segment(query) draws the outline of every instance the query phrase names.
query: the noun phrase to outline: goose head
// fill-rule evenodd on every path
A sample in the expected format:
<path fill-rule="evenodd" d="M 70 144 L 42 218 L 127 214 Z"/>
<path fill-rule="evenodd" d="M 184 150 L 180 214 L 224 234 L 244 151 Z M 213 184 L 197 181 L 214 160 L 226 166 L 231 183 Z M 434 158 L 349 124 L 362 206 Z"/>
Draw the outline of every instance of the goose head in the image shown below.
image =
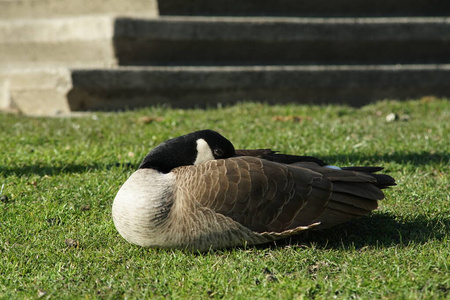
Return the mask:
<path fill-rule="evenodd" d="M 162 173 L 168 173 L 173 169 L 177 167 L 189 165 L 196 165 L 210 160 L 219 159 L 223 159 L 235 156 L 235 148 L 231 142 L 217 132 L 210 130 L 201 130 L 168 140 L 155 147 L 144 159 L 138 169 L 154 169 Z"/>

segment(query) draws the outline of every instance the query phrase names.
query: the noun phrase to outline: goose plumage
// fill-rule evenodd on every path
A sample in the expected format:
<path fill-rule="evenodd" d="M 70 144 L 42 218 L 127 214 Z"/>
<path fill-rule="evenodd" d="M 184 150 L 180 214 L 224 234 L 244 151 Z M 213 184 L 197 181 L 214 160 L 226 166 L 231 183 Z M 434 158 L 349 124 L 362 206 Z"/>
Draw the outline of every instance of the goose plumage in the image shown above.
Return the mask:
<path fill-rule="evenodd" d="M 328 228 L 367 214 L 377 208 L 377 202 L 385 197 L 381 189 L 394 185 L 396 180 L 385 174 L 374 174 L 382 167 L 350 167 L 340 168 L 326 165 L 322 160 L 314 157 L 279 154 L 269 149 L 236 150 L 231 142 L 215 131 L 201 130 L 169 140 L 156 147 L 146 156 L 136 172 L 129 177 L 119 190 L 113 202 L 112 212 L 114 223 L 119 233 L 130 243 L 147 247 L 179 248 L 201 251 L 227 247 L 265 243 L 297 234 L 305 230 Z"/>

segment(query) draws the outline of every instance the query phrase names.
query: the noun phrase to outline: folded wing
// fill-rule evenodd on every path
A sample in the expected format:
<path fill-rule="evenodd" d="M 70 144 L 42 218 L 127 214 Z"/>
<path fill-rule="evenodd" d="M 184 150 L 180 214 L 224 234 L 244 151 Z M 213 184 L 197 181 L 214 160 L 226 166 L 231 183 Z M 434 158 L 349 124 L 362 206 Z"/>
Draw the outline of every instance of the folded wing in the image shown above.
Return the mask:
<path fill-rule="evenodd" d="M 369 168 L 366 173 L 363 168 L 341 170 L 326 168 L 314 162 L 308 161 L 297 162 L 292 164 L 285 164 L 249 156 L 243 156 L 220 160 L 214 160 L 191 168 L 183 175 L 192 180 L 186 184 L 197 187 L 189 192 L 203 206 L 232 219 L 255 232 L 274 235 L 290 232 L 296 233 L 295 229 L 320 223 L 319 228 L 327 228 L 347 221 L 353 218 L 365 215 L 377 207 L 377 200 L 383 199 L 384 195 L 380 188 L 393 184 L 393 179 L 386 175 L 370 174 L 379 168 Z M 383 182 L 379 185 L 377 176 L 381 176 Z"/>

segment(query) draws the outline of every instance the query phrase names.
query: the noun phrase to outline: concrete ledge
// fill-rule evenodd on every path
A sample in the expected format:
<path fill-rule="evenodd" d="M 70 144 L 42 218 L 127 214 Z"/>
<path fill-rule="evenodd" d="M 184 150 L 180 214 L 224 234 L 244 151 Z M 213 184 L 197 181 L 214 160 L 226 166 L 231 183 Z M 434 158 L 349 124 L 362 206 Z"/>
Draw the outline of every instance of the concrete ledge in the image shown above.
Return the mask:
<path fill-rule="evenodd" d="M 76 1 L 66 0 L 0 0 L 0 19 L 36 18 L 44 18 L 66 16 L 101 14 L 116 13 L 123 14 L 136 13 L 145 14 L 148 16 L 158 16 L 157 0 L 129 0 L 125 1 L 121 0 L 80 0 Z"/>
<path fill-rule="evenodd" d="M 27 66 L 105 67 L 118 65 L 258 65 L 313 64 L 383 64 L 406 63 L 450 63 L 450 18 L 435 17 L 425 18 L 296 18 L 265 17 L 261 18 L 199 17 L 171 17 L 149 18 L 102 16 L 90 16 L 42 20 L 0 21 L 0 68 Z"/>
<path fill-rule="evenodd" d="M 116 64 L 115 56 L 112 41 L 114 33 L 114 18 L 107 16 L 97 16 L 93 17 L 79 17 L 59 19 L 37 19 L 0 21 L 0 64 L 2 68 L 17 67 L 44 66 L 48 65 L 59 66 L 108 66 Z"/>
<path fill-rule="evenodd" d="M 2 101 L 3 105 L 0 109 L 4 111 L 10 111 L 22 113 L 26 115 L 46 115 L 50 116 L 54 115 L 67 114 L 71 112 L 67 99 L 67 94 L 72 88 L 71 75 L 71 71 L 67 69 L 23 69 L 4 72 L 0 72 L 0 82 L 7 82 L 0 91 L 4 96 Z"/>
<path fill-rule="evenodd" d="M 187 1 L 179 0 L 159 0 L 159 10 L 161 15 L 222 15 L 245 16 L 273 15 L 286 16 L 335 16 L 339 17 L 360 16 L 439 16 L 450 15 L 450 7 L 447 0 L 398 0 L 394 1 L 390 0 L 366 0 L 362 1 L 348 0 L 277 0 L 217 0 L 213 1 L 209 0 L 191 0 Z"/>
<path fill-rule="evenodd" d="M 219 103 L 232 103 L 243 100 L 251 100 L 278 103 L 294 102 L 301 103 L 344 103 L 354 105 L 361 105 L 377 100 L 388 98 L 404 99 L 415 98 L 426 95 L 450 96 L 450 65 L 410 65 L 408 66 L 284 66 L 262 67 L 208 67 L 128 68 L 109 71 L 97 70 L 75 70 L 72 77 L 74 88 L 69 95 L 69 104 L 72 110 L 121 109 L 125 107 L 139 107 L 163 103 L 179 107 L 207 106 Z M 95 85 L 95 78 L 103 79 Z"/>
<path fill-rule="evenodd" d="M 282 18 L 268 17 L 260 18 L 200 17 L 163 17 L 156 19 L 120 18 L 116 20 L 114 41 L 117 58 L 120 65 L 190 65 L 224 65 L 259 64 L 263 65 L 280 64 L 379 64 L 406 63 L 450 63 L 450 18 L 318 18 Z"/>
<path fill-rule="evenodd" d="M 2 78 L 0 75 L 0 111 L 13 112 L 17 112 L 14 107 L 10 94 L 10 81 L 6 78 Z"/>
<path fill-rule="evenodd" d="M 347 0 L 313 0 L 257 0 L 191 0 L 187 1 L 179 0 L 89 0 L 73 1 L 65 0 L 0 0 L 0 19 L 25 18 L 43 18 L 63 16 L 111 13 L 144 13 L 149 16 L 164 15 L 215 15 L 250 16 L 274 15 L 283 16 L 334 16 L 338 17 L 365 16 L 450 16 L 450 9 L 446 0 L 430 0 L 426 1 L 418 0 L 399 0 L 395 1 L 387 0 L 367 0 L 363 1 Z"/>
<path fill-rule="evenodd" d="M 162 104 L 166 104 L 176 107 L 201 107 L 214 106 L 219 103 L 229 104 L 244 100 L 261 101 L 271 103 L 342 103 L 359 106 L 374 101 L 387 98 L 406 99 L 430 95 L 441 97 L 450 97 L 450 65 L 400 65 L 396 66 L 311 66 L 193 67 L 124 67 L 112 69 L 33 70 L 10 76 L 10 93 L 12 102 L 22 113 L 34 115 L 45 115 L 66 114 L 72 111 L 99 110 L 120 110 Z"/>

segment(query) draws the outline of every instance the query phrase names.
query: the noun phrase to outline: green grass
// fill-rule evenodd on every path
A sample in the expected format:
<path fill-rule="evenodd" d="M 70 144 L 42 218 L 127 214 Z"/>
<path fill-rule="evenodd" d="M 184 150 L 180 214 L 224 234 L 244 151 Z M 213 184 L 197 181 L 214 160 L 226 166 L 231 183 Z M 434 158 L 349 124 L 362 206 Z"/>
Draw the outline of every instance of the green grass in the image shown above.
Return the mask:
<path fill-rule="evenodd" d="M 450 250 L 449 227 L 450 204 L 449 193 L 450 106 L 447 100 L 426 98 L 407 102 L 384 101 L 358 109 L 342 106 L 269 105 L 245 103 L 229 107 L 203 110 L 180 110 L 160 107 L 120 113 L 97 113 L 75 118 L 37 118 L 0 114 L 0 185 L 4 187 L 0 199 L 0 299 L 23 298 L 63 299 L 72 298 L 162 298 L 311 299 L 348 298 L 375 299 L 450 299 Z M 314 232 L 272 245 L 228 249 L 194 254 L 176 250 L 145 249 L 127 243 L 116 233 L 111 217 L 111 204 L 116 192 L 149 150 L 166 139 L 203 128 L 215 129 L 233 141 L 237 148 L 269 147 L 286 153 L 315 155 L 334 165 L 384 165 L 386 172 L 397 179 L 398 186 L 387 191 L 387 197 L 373 214 L 328 231 Z M 386 115 L 393 112 L 399 116 L 398 121 L 386 122 Z"/>

